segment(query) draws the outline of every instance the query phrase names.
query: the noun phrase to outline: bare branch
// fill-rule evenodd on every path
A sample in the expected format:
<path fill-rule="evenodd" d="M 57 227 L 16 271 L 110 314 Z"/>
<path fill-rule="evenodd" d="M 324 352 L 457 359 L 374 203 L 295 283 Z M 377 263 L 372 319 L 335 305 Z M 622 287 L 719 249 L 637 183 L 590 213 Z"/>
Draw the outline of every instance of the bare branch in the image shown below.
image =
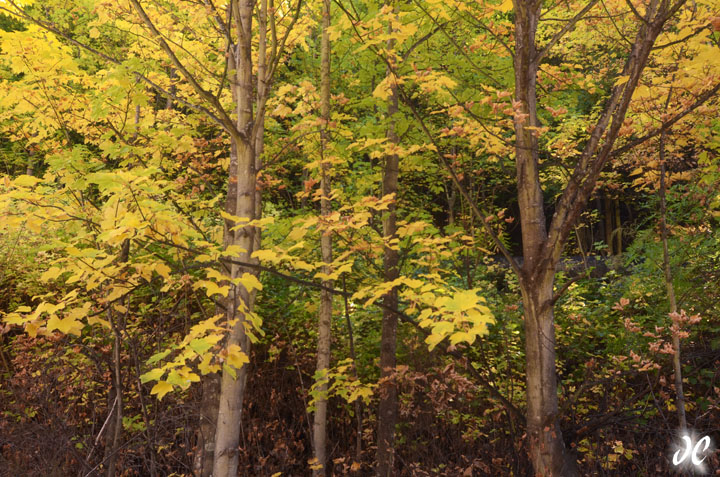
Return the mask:
<path fill-rule="evenodd" d="M 641 21 L 647 24 L 647 20 L 641 15 L 635 7 L 631 0 L 626 0 L 626 2 L 633 14 Z"/>

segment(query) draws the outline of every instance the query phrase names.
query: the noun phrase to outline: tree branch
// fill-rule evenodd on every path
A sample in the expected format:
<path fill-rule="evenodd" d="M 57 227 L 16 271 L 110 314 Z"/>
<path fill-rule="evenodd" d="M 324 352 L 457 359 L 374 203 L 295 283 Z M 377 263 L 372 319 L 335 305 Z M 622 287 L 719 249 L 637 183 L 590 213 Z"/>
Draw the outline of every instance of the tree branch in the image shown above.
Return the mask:
<path fill-rule="evenodd" d="M 564 25 L 562 29 L 557 32 L 542 49 L 537 53 L 534 61 L 539 64 L 539 63 L 549 52 L 560 39 L 568 32 L 574 28 L 578 21 L 582 19 L 588 11 L 594 7 L 598 2 L 600 0 L 591 0 L 588 4 L 569 21 Z"/>
<path fill-rule="evenodd" d="M 236 140 L 238 139 L 246 143 L 250 140 L 244 131 L 239 131 L 235 124 L 221 104 L 218 98 L 210 92 L 204 89 L 197 80 L 187 69 L 178 58 L 140 4 L 138 0 L 129 0 L 132 5 L 147 27 L 153 34 L 162 48 L 168 56 L 174 65 L 202 98 L 215 108 L 223 126 Z"/>
<path fill-rule="evenodd" d="M 641 137 L 633 140 L 618 148 L 612 151 L 610 155 L 613 157 L 617 157 L 627 152 L 633 148 L 662 133 L 670 129 L 678 121 L 689 114 L 703 104 L 720 91 L 720 82 L 712 88 L 701 94 L 695 102 L 688 108 L 674 116 L 669 120 L 663 123 L 660 127 Z"/>
<path fill-rule="evenodd" d="M 27 14 L 12 0 L 6 0 L 18 10 L 16 11 L 0 6 L 0 11 L 4 11 L 13 16 L 19 17 L 37 25 L 43 29 L 52 33 L 64 39 L 74 45 L 112 64 L 123 66 L 122 61 L 113 57 L 77 40 L 67 33 L 62 31 L 52 24 L 33 17 Z M 227 129 L 222 119 L 205 107 L 190 102 L 170 92 L 159 85 L 140 72 L 131 70 L 130 73 L 143 82 L 164 96 L 172 99 L 194 111 L 205 115 L 225 130 L 232 134 L 232 131 Z"/>

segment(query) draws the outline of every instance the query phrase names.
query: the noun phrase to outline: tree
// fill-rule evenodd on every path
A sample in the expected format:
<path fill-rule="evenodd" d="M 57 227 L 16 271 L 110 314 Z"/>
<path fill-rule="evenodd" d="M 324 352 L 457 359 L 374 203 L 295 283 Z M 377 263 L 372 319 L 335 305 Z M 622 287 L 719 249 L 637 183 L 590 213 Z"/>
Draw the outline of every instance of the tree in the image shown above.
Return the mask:
<path fill-rule="evenodd" d="M 573 173 L 557 204 L 550 225 L 546 230 L 544 200 L 539 175 L 537 89 L 536 80 L 540 62 L 563 35 L 594 6 L 596 2 L 590 2 L 542 47 L 537 47 L 536 36 L 543 2 L 514 2 L 515 22 L 515 113 L 514 118 L 516 141 L 515 149 L 523 245 L 523 264 L 520 277 L 524 308 L 526 345 L 528 413 L 527 422 L 531 456 L 536 473 L 543 475 L 577 475 L 576 463 L 566 449 L 558 422 L 558 411 L 553 306 L 555 299 L 553 287 L 556 268 L 570 233 L 592 192 L 603 168 L 612 155 L 616 139 L 621 128 L 631 99 L 647 63 L 655 42 L 667 23 L 685 4 L 682 0 L 677 2 L 651 1 L 642 14 L 633 9 L 637 23 L 637 33 L 619 79 L 615 84 L 575 166 Z"/>
<path fill-rule="evenodd" d="M 327 475 L 327 399 L 330 358 L 333 294 L 324 288 L 321 292 L 321 301 L 318 319 L 317 377 L 319 381 L 316 391 L 319 395 L 315 400 L 315 408 L 313 428 L 313 446 L 316 460 L 314 475 L 321 476 Z M 321 108 L 321 142 L 320 146 L 321 174 L 320 186 L 321 194 L 320 204 L 322 218 L 327 219 L 331 212 L 331 188 L 330 165 L 325 156 L 330 135 L 330 60 L 331 52 L 329 30 L 331 21 L 330 0 L 323 0 L 322 6 L 320 86 Z M 330 231 L 323 231 L 321 235 L 321 252 L 324 265 L 321 272 L 330 277 L 332 261 L 332 240 Z M 333 280 L 323 280 L 322 285 L 330 290 L 333 286 Z"/>
<path fill-rule="evenodd" d="M 380 348 L 380 363 L 381 375 L 380 400 L 378 412 L 377 447 L 377 475 L 383 477 L 393 474 L 395 430 L 398 417 L 398 393 L 395 374 L 398 318 L 394 310 L 398 308 L 398 292 L 394 286 L 382 298 L 384 303 Z M 399 254 L 393 243 L 397 238 L 397 221 L 396 204 L 398 193 L 399 156 L 391 153 L 385 156 L 382 187 L 382 196 L 393 198 L 383 219 L 383 239 L 384 243 L 383 256 L 384 280 L 390 284 L 399 277 Z M 387 102 L 387 116 L 389 120 L 386 136 L 388 144 L 398 146 L 399 138 L 396 132 L 396 117 L 399 110 L 397 88 L 393 70 L 398 60 L 394 50 L 396 41 L 392 37 L 394 30 L 391 22 L 388 26 L 388 33 L 390 37 L 387 41 L 388 64 L 386 80 L 389 84 L 390 93 Z M 393 3 L 389 2 L 388 6 L 393 9 Z"/>

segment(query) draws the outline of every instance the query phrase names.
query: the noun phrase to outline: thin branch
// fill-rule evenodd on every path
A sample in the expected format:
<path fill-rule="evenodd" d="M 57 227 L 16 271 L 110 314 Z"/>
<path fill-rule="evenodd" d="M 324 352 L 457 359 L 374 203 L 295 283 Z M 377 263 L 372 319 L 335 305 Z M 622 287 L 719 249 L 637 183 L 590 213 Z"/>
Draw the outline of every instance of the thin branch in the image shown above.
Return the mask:
<path fill-rule="evenodd" d="M 660 127 L 641 137 L 633 140 L 618 148 L 612 151 L 610 155 L 616 157 L 621 155 L 652 138 L 668 130 L 677 122 L 705 103 L 712 97 L 720 91 L 720 82 L 712 88 L 701 94 L 695 102 L 689 107 L 662 124 Z"/>
<path fill-rule="evenodd" d="M 454 47 L 456 51 L 460 53 L 466 60 L 471 67 L 479 73 L 483 75 L 497 86 L 500 86 L 496 79 L 491 76 L 491 75 L 475 64 L 475 62 L 471 59 L 467 53 L 445 29 L 444 24 L 440 24 L 417 0 L 414 0 L 415 5 L 436 25 L 436 29 L 439 29 L 446 37 Z"/>
<path fill-rule="evenodd" d="M 573 29 L 578 22 L 585 16 L 585 14 L 597 4 L 599 0 L 591 0 L 586 6 L 564 25 L 562 29 L 558 31 L 542 49 L 536 54 L 535 62 L 538 63 L 544 58 L 560 39 L 568 32 Z"/>
<path fill-rule="evenodd" d="M 626 0 L 626 2 L 632 12 L 638 19 L 646 24 L 648 23 L 647 19 L 644 18 L 638 11 L 635 7 L 631 0 Z"/>
<path fill-rule="evenodd" d="M 452 182 L 470 207 L 473 213 L 481 223 L 482 226 L 491 238 L 520 280 L 523 280 L 524 275 L 520 267 L 494 231 L 493 231 L 486 219 L 489 215 L 480 210 L 465 188 L 460 181 L 452 166 L 443 155 L 436 139 L 429 130 L 425 122 L 419 114 L 415 106 L 402 88 L 398 85 L 398 91 L 404 103 L 409 107 L 424 133 L 434 147 L 436 153 L 442 164 L 450 174 Z"/>
<path fill-rule="evenodd" d="M 164 38 L 137 0 L 129 0 L 147 27 L 153 34 L 157 38 L 158 42 L 176 68 L 180 71 L 193 88 L 201 97 L 215 108 L 224 127 L 233 137 L 247 143 L 249 139 L 244 131 L 239 131 L 236 127 L 234 122 L 220 103 L 219 99 L 200 85 L 198 81 L 187 69 L 177 57 Z"/>
<path fill-rule="evenodd" d="M 4 11 L 13 16 L 19 17 L 37 25 L 43 29 L 52 33 L 64 39 L 74 45 L 108 62 L 120 66 L 124 66 L 121 61 L 88 45 L 77 40 L 67 33 L 60 30 L 52 24 L 35 18 L 27 14 L 12 0 L 6 0 L 18 10 L 16 11 L 0 6 L 0 11 Z M 204 114 L 221 127 L 232 134 L 232 130 L 228 130 L 222 120 L 210 110 L 203 106 L 192 103 L 170 92 L 159 85 L 140 72 L 131 70 L 130 73 L 164 96 L 172 99 L 194 111 Z"/>
<path fill-rule="evenodd" d="M 413 51 L 420 45 L 424 42 L 431 38 L 434 34 L 447 24 L 447 22 L 437 25 L 435 29 L 429 32 L 414 43 L 406 50 L 402 56 L 403 62 L 405 62 Z"/>

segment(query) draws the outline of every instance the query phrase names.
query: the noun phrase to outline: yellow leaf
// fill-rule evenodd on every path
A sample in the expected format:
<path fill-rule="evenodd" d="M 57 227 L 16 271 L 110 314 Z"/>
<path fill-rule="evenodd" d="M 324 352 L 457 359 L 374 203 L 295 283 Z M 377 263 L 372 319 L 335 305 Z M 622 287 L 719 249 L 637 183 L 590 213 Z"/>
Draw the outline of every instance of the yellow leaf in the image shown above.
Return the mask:
<path fill-rule="evenodd" d="M 42 180 L 34 176 L 24 175 L 20 175 L 13 181 L 16 186 L 27 187 L 32 187 Z"/>
<path fill-rule="evenodd" d="M 252 292 L 254 290 L 262 290 L 262 285 L 259 281 L 255 276 L 251 274 L 246 272 L 240 277 L 238 281 L 246 288 L 248 292 Z"/>
<path fill-rule="evenodd" d="M 219 286 L 215 283 L 211 281 L 203 280 L 197 282 L 193 285 L 193 289 L 197 289 L 202 287 L 207 289 L 206 294 L 211 297 L 215 294 L 219 294 L 226 297 L 228 294 L 230 287 L 228 286 Z"/>
<path fill-rule="evenodd" d="M 163 263 L 158 263 L 154 265 L 154 270 L 160 275 L 164 278 L 167 279 L 169 278 L 171 270 L 170 267 Z"/>
<path fill-rule="evenodd" d="M 235 222 L 242 222 L 246 223 L 249 222 L 249 219 L 245 217 L 239 217 L 228 213 L 224 211 L 220 211 L 220 214 L 224 219 Z"/>
<path fill-rule="evenodd" d="M 242 368 L 245 363 L 249 363 L 249 359 L 247 355 L 243 352 L 239 346 L 234 344 L 227 347 L 227 355 L 226 359 L 228 364 L 238 369 Z"/>
<path fill-rule="evenodd" d="M 618 78 L 614 84 L 614 86 L 619 86 L 624 84 L 629 80 L 629 76 L 627 75 L 623 76 L 618 77 Z"/>
<path fill-rule="evenodd" d="M 33 322 L 27 322 L 25 326 L 25 330 L 28 334 L 29 336 L 33 338 L 37 336 L 38 328 L 39 330 L 39 325 Z"/>
<path fill-rule="evenodd" d="M 89 325 L 99 324 L 104 327 L 108 329 L 111 329 L 111 325 L 108 321 L 103 319 L 96 316 L 89 316 L 87 320 Z"/>
<path fill-rule="evenodd" d="M 82 327 L 82 323 L 70 317 L 68 317 L 59 321 L 58 324 L 57 329 L 65 334 L 69 334 L 80 335 Z"/>
<path fill-rule="evenodd" d="M 463 332 L 455 332 L 450 337 L 450 342 L 453 346 L 461 342 L 466 342 L 471 344 L 476 340 L 476 335 L 471 333 Z"/>
<path fill-rule="evenodd" d="M 280 256 L 279 254 L 271 250 L 258 250 L 252 253 L 252 257 L 263 261 L 278 262 Z"/>
<path fill-rule="evenodd" d="M 236 256 L 246 252 L 247 250 L 237 245 L 230 245 L 220 254 L 223 256 Z"/>
<path fill-rule="evenodd" d="M 468 291 L 462 291 L 455 293 L 452 299 L 447 303 L 446 308 L 450 311 L 465 311 L 470 309 L 476 306 L 478 301 L 478 297 L 474 291 L 466 290 Z"/>
<path fill-rule="evenodd" d="M 58 328 L 58 327 L 60 320 L 57 316 L 58 315 L 52 315 L 47 322 L 46 326 L 47 330 L 48 331 L 52 331 Z"/>
<path fill-rule="evenodd" d="M 429 346 L 429 350 L 432 351 L 444 338 L 444 336 L 434 335 L 436 334 L 430 334 L 425 340 L 425 341 Z"/>
<path fill-rule="evenodd" d="M 404 278 L 401 283 L 403 283 L 410 288 L 418 288 L 423 285 L 424 282 L 420 280 L 412 279 L 408 278 Z"/>
<path fill-rule="evenodd" d="M 100 37 L 100 33 L 99 30 L 95 27 L 94 27 L 89 30 L 89 37 L 95 39 Z"/>
<path fill-rule="evenodd" d="M 56 279 L 62 272 L 61 268 L 56 267 L 52 267 L 42 274 L 40 278 L 40 281 L 44 283 L 48 282 L 50 280 Z"/>
<path fill-rule="evenodd" d="M 298 240 L 305 236 L 307 232 L 306 228 L 301 227 L 299 228 L 295 228 L 288 234 L 288 238 L 291 240 Z"/>
<path fill-rule="evenodd" d="M 166 381 L 160 381 L 151 389 L 151 395 L 157 394 L 158 399 L 160 400 L 169 392 L 173 391 L 173 385 Z"/>
<path fill-rule="evenodd" d="M 498 7 L 498 10 L 504 13 L 509 12 L 513 7 L 512 0 L 504 0 L 500 5 L 500 7 Z"/>
<path fill-rule="evenodd" d="M 392 93 L 390 86 L 389 76 L 386 76 L 377 86 L 371 95 L 382 100 L 387 100 Z"/>
<path fill-rule="evenodd" d="M 201 372 L 204 375 L 215 372 L 218 372 L 221 368 L 219 365 L 211 363 L 213 355 L 212 353 L 206 353 L 203 357 L 202 361 L 198 364 L 198 368 Z"/>
<path fill-rule="evenodd" d="M 165 371 L 163 368 L 156 368 L 140 376 L 141 383 L 145 383 L 149 381 L 153 381 L 158 380 L 164 375 Z"/>

